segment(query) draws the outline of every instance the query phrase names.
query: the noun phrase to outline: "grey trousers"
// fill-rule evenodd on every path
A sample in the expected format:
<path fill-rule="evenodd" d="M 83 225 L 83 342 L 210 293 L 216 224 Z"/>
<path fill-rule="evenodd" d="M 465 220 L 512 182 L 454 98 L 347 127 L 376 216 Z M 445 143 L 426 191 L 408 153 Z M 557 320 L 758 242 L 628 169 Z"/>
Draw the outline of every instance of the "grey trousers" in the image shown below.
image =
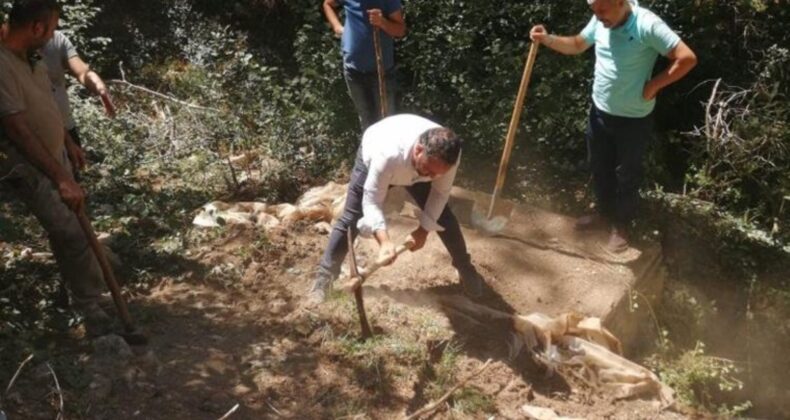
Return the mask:
<path fill-rule="evenodd" d="M 8 156 L 0 165 L 0 174 L 7 174 L 1 177 L 3 181 L 36 217 L 48 234 L 51 249 L 56 260 L 61 276 L 71 291 L 75 305 L 83 305 L 95 301 L 105 289 L 101 268 L 93 252 L 74 212 L 63 203 L 55 185 L 46 175 L 29 163 L 14 150 L 3 150 Z M 71 165 L 65 152 L 59 161 L 71 175 Z"/>

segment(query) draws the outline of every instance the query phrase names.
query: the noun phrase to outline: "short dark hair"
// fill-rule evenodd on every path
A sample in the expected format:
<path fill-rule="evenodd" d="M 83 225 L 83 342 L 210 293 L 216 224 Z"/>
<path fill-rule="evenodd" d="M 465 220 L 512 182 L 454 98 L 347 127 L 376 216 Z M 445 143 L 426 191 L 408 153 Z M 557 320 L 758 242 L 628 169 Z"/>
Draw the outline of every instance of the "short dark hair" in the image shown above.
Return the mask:
<path fill-rule="evenodd" d="M 451 129 L 442 127 L 427 129 L 419 138 L 419 143 L 424 147 L 426 154 L 430 157 L 435 157 L 440 159 L 449 165 L 454 165 L 458 160 L 462 147 L 463 140 Z"/>
<path fill-rule="evenodd" d="M 56 0 L 15 0 L 9 13 L 8 18 L 9 26 L 16 28 L 30 23 L 41 22 L 46 22 L 51 18 L 53 13 L 57 13 L 60 9 Z"/>

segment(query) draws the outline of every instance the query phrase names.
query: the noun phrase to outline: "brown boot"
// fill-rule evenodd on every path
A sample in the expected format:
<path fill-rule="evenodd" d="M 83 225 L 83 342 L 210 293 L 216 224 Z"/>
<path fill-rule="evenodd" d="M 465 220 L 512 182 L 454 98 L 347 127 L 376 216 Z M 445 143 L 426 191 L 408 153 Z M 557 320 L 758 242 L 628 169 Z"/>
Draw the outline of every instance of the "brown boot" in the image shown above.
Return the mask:
<path fill-rule="evenodd" d="M 615 253 L 620 253 L 625 251 L 628 249 L 629 245 L 625 229 L 621 227 L 614 226 L 611 230 L 607 247 L 608 250 Z"/>

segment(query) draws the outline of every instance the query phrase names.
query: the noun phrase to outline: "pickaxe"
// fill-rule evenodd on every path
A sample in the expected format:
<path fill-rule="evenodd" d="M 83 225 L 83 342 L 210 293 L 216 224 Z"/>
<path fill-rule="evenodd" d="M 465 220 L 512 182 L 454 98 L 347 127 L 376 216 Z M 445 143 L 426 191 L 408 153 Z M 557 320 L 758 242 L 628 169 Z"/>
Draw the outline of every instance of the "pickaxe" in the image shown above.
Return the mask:
<path fill-rule="evenodd" d="M 350 229 L 347 234 L 350 264 L 350 273 L 351 279 L 348 288 L 354 293 L 358 315 L 360 320 L 362 339 L 365 340 L 372 337 L 372 331 L 369 324 L 364 307 L 362 285 L 371 274 L 383 266 L 387 265 L 387 261 L 377 261 L 359 271 L 357 266 L 352 235 Z M 395 256 L 396 257 L 408 250 L 414 248 L 415 242 L 409 235 L 401 244 L 396 247 Z"/>

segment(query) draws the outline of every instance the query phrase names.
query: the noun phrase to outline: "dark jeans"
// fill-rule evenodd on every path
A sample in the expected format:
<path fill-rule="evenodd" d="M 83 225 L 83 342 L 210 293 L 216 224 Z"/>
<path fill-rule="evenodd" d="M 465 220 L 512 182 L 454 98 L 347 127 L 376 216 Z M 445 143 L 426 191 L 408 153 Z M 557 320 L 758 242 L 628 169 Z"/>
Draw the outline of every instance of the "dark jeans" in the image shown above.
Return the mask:
<path fill-rule="evenodd" d="M 348 89 L 349 94 L 359 115 L 362 133 L 372 124 L 381 119 L 380 110 L 378 78 L 376 71 L 370 72 L 361 72 L 348 68 L 344 68 L 344 76 Z M 393 68 L 385 72 L 385 81 L 388 113 L 392 116 L 395 112 L 396 85 L 395 76 L 395 69 Z"/>
<path fill-rule="evenodd" d="M 319 264 L 319 269 L 330 275 L 334 279 L 339 275 L 342 262 L 348 252 L 347 233 L 350 228 L 354 239 L 358 233 L 357 222 L 362 216 L 362 201 L 365 181 L 367 177 L 368 169 L 358 153 L 348 186 L 347 196 L 343 214 L 336 222 L 331 233 L 328 245 Z M 463 270 L 471 267 L 471 260 L 458 222 L 448 205 L 445 208 L 437 221 L 445 230 L 438 233 L 441 240 L 451 256 L 453 266 L 458 269 Z M 431 187 L 429 182 L 421 182 L 405 188 L 422 209 L 427 200 Z"/>
<path fill-rule="evenodd" d="M 647 147 L 652 138 L 653 124 L 653 114 L 640 118 L 631 118 L 615 116 L 605 113 L 593 105 L 590 112 L 587 133 L 588 156 L 593 178 L 593 187 L 600 214 L 613 223 L 623 226 L 633 220 L 637 213 L 639 202 L 639 189 L 644 175 L 643 162 Z"/>

